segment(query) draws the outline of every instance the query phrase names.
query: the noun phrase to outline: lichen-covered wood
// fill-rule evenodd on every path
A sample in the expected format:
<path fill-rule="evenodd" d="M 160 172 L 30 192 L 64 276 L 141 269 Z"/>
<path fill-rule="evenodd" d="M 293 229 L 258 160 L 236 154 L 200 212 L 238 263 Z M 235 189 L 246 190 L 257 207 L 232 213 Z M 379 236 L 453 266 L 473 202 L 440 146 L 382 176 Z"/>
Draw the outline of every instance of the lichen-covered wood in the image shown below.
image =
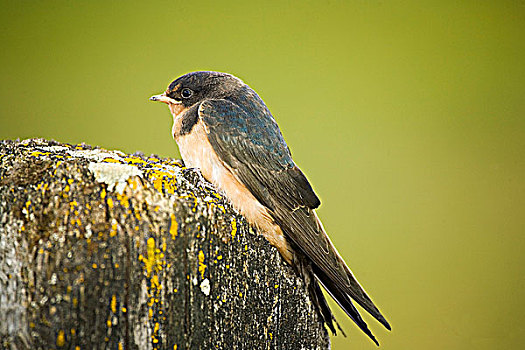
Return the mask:
<path fill-rule="evenodd" d="M 100 349 L 329 349 L 328 335 L 309 299 L 302 281 L 262 236 L 258 235 L 197 172 L 185 168 L 180 161 L 136 154 L 130 155 L 83 145 L 70 145 L 44 140 L 0 141 L 0 349 Z"/>

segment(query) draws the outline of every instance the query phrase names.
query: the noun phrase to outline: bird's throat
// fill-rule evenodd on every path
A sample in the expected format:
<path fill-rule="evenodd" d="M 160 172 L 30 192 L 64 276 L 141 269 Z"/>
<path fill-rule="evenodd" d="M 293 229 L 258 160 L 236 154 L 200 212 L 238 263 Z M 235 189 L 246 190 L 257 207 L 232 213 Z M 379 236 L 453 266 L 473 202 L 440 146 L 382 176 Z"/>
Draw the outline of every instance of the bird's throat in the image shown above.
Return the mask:
<path fill-rule="evenodd" d="M 179 104 L 169 103 L 168 104 L 170 111 L 174 118 L 177 118 L 186 108 L 183 104 Z"/>
<path fill-rule="evenodd" d="M 182 122 L 182 121 L 184 113 L 186 109 L 183 105 L 179 104 L 169 104 L 169 108 L 173 117 L 172 136 L 176 141 L 181 134 Z"/>

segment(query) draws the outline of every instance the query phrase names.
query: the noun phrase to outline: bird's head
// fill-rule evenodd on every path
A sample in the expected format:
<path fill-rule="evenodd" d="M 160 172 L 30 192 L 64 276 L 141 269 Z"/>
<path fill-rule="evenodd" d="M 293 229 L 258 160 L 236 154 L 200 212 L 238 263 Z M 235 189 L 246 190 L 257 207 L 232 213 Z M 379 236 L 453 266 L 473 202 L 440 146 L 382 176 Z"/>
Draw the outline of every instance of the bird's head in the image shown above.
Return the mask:
<path fill-rule="evenodd" d="M 207 99 L 225 99 L 235 95 L 238 91 L 246 86 L 241 80 L 229 74 L 217 72 L 205 71 L 197 71 L 182 76 L 178 78 L 171 83 L 163 94 L 152 96 L 149 100 L 163 102 L 169 106 L 171 112 L 175 118 L 193 106 Z"/>

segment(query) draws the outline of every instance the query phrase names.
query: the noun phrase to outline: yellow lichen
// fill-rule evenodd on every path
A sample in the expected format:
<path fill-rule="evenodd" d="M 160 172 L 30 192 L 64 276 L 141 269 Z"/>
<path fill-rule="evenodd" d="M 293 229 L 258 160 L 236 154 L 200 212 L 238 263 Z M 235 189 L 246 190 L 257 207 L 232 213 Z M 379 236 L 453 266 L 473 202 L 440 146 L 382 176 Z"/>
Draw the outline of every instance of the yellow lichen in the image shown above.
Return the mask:
<path fill-rule="evenodd" d="M 235 238 L 235 236 L 237 232 L 237 223 L 234 217 L 233 219 L 232 217 L 231 222 L 232 230 L 231 232 L 232 238 Z"/>
<path fill-rule="evenodd" d="M 138 187 L 138 182 L 136 181 L 136 177 L 131 177 L 133 178 L 129 178 L 127 181 L 132 190 L 136 190 Z"/>
<path fill-rule="evenodd" d="M 147 257 L 145 258 L 141 255 L 139 255 L 139 260 L 143 262 L 146 268 L 147 276 L 152 276 L 153 269 L 157 270 L 162 270 L 162 266 L 166 262 L 161 260 L 164 256 L 160 251 L 160 249 L 156 249 L 156 245 L 154 237 L 150 237 L 147 241 Z"/>
<path fill-rule="evenodd" d="M 204 276 L 207 266 L 204 262 L 205 260 L 205 256 L 203 251 L 201 249 L 198 254 L 199 265 L 198 268 L 200 275 L 201 273 L 201 278 L 204 279 Z"/>
<path fill-rule="evenodd" d="M 114 313 L 118 312 L 117 311 L 116 306 L 117 308 L 117 301 L 116 296 L 117 295 L 113 294 L 111 299 L 110 308 L 111 306 L 111 311 Z"/>
<path fill-rule="evenodd" d="M 174 185 L 172 181 L 166 181 L 165 184 L 165 188 L 169 195 L 170 194 L 174 194 L 176 190 L 176 186 Z"/>
<path fill-rule="evenodd" d="M 142 164 L 147 165 L 147 162 L 138 157 L 131 156 L 129 157 L 124 158 L 125 161 L 129 163 L 127 164 Z"/>
<path fill-rule="evenodd" d="M 174 241 L 178 234 L 178 223 L 177 223 L 175 215 L 172 213 L 170 215 L 170 229 L 169 227 L 170 235 Z"/>
<path fill-rule="evenodd" d="M 154 188 L 158 190 L 159 192 L 163 192 L 163 190 L 170 194 L 174 194 L 177 188 L 176 185 L 176 178 L 174 174 L 170 172 L 157 169 L 149 169 L 145 172 L 147 176 L 153 183 Z"/>
<path fill-rule="evenodd" d="M 130 207 L 128 196 L 124 195 L 117 194 L 117 198 L 120 202 L 122 206 L 124 206 L 126 209 Z"/>
<path fill-rule="evenodd" d="M 155 178 L 155 179 L 151 180 L 153 181 L 153 185 L 156 190 L 160 192 L 162 192 L 163 188 L 163 184 L 162 179 Z"/>
<path fill-rule="evenodd" d="M 45 152 L 35 151 L 33 152 L 28 156 L 33 157 L 39 157 L 43 155 L 49 155 L 52 153 L 50 152 Z"/>
<path fill-rule="evenodd" d="M 159 278 L 158 280 L 158 275 L 153 275 L 151 279 L 150 279 L 152 286 L 156 287 L 154 288 L 159 288 L 160 290 L 159 286 L 160 288 Z"/>
<path fill-rule="evenodd" d="M 63 347 L 65 344 L 65 335 L 63 330 L 59 330 L 56 340 L 56 345 L 59 347 Z"/>
<path fill-rule="evenodd" d="M 121 161 L 110 157 L 106 157 L 102 162 L 107 163 L 121 163 Z"/>
<path fill-rule="evenodd" d="M 57 172 L 58 169 L 63 162 L 64 161 L 57 161 L 54 172 L 53 173 L 54 176 L 56 176 Z"/>
<path fill-rule="evenodd" d="M 116 220 L 114 220 L 112 224 L 112 225 L 110 233 L 110 237 L 113 237 L 117 235 L 117 232 L 118 224 Z"/>

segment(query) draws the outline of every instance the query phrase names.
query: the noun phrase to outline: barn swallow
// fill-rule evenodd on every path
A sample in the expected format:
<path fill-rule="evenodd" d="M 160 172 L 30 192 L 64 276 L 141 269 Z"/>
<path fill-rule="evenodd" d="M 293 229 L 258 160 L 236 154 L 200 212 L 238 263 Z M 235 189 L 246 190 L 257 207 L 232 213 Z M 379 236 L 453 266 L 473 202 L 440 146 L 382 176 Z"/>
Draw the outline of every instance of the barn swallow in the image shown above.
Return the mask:
<path fill-rule="evenodd" d="M 288 147 L 274 118 L 265 104 L 255 91 L 238 78 L 226 73 L 199 71 L 181 76 L 172 82 L 163 94 L 152 96 L 149 100 L 167 103 L 173 118 L 172 133 L 184 162 L 187 167 L 200 169 L 203 176 L 225 194 L 231 203 L 280 253 L 286 262 L 291 265 L 304 280 L 312 300 L 326 325 L 335 334 L 334 322 L 337 324 L 318 283 L 322 285 L 351 319 L 378 345 L 377 341 L 353 304 L 352 299 L 390 331 L 390 325 L 362 288 L 328 237 L 315 211 L 321 203 L 304 174 L 293 161 Z"/>

